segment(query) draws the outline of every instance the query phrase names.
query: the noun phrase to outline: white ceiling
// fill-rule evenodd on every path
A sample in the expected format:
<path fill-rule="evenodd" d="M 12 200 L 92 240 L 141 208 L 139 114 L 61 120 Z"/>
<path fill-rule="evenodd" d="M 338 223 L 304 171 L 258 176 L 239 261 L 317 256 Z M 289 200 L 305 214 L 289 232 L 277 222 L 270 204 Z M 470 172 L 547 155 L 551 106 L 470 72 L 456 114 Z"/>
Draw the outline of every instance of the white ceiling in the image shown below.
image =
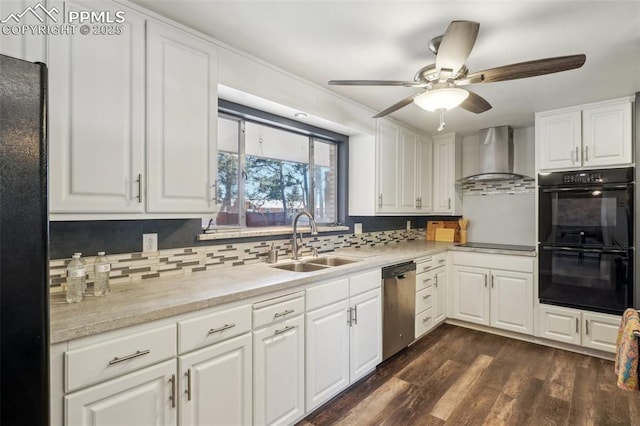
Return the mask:
<path fill-rule="evenodd" d="M 473 20 L 480 23 L 479 36 L 466 64 L 471 72 L 534 59 L 582 53 L 588 58 L 580 69 L 515 81 L 473 85 L 468 87 L 486 99 L 494 106 L 490 111 L 477 115 L 458 108 L 446 113 L 447 130 L 469 135 L 484 127 L 508 124 L 516 128 L 533 126 L 535 112 L 629 95 L 640 91 L 640 1 L 479 1 L 344 1 L 314 0 L 280 1 L 132 0 L 143 6 L 351 99 L 377 112 L 418 91 L 402 87 L 342 87 L 325 85 L 329 79 L 376 79 L 411 80 L 418 69 L 436 61 L 426 46 L 430 39 L 443 33 L 451 20 Z M 412 104 L 392 114 L 394 118 L 430 134 L 437 133 L 437 114 L 424 111 Z"/>

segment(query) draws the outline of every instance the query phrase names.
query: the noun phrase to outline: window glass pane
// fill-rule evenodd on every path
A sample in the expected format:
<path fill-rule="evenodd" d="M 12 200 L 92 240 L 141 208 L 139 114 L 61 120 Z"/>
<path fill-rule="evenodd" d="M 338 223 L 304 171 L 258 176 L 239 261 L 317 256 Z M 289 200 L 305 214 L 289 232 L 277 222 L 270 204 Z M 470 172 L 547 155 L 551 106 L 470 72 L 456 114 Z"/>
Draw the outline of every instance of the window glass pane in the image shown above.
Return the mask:
<path fill-rule="evenodd" d="M 239 121 L 220 117 L 218 121 L 218 159 L 217 192 L 218 196 L 219 210 L 215 218 L 215 226 L 239 226 L 238 179 L 239 155 L 238 156 L 239 138 Z"/>
<path fill-rule="evenodd" d="M 314 179 L 315 183 L 314 198 L 315 206 L 314 217 L 317 223 L 333 223 L 337 222 L 337 155 L 337 149 L 336 144 L 318 140 L 314 140 Z"/>
<path fill-rule="evenodd" d="M 308 209 L 310 184 L 309 177 L 309 141 L 308 137 L 247 121 L 245 129 L 246 167 L 245 195 L 246 215 L 246 227 L 253 227 L 290 225 L 293 217 L 297 212 Z"/>

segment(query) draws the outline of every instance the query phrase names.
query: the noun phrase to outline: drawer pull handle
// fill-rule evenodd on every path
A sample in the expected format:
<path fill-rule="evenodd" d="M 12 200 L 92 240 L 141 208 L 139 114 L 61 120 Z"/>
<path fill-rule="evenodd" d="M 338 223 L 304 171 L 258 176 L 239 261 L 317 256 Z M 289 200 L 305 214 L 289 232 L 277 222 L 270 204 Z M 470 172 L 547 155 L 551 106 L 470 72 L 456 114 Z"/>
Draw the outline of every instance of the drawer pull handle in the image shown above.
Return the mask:
<path fill-rule="evenodd" d="M 143 351 L 137 351 L 133 354 L 127 355 L 120 358 L 118 357 L 114 357 L 114 359 L 110 361 L 109 360 L 109 365 L 113 365 L 122 362 L 142 356 L 146 355 L 150 353 L 150 350 L 145 350 Z"/>
<path fill-rule="evenodd" d="M 276 313 L 275 313 L 274 317 L 276 318 L 290 314 L 294 312 L 294 309 L 288 309 L 282 312 Z"/>
<path fill-rule="evenodd" d="M 226 324 L 223 326 L 218 328 L 214 328 L 209 330 L 208 335 L 214 334 L 228 329 L 232 328 L 236 326 L 236 324 Z"/>
<path fill-rule="evenodd" d="M 440 259 L 439 258 L 438 263 L 442 263 L 446 262 L 446 259 Z"/>
<path fill-rule="evenodd" d="M 423 324 L 424 323 L 431 319 L 431 317 L 426 317 L 422 319 Z"/>
<path fill-rule="evenodd" d="M 424 280 L 423 278 L 423 283 L 426 283 L 430 281 L 432 279 L 430 278 L 425 278 Z"/>
<path fill-rule="evenodd" d="M 430 297 L 432 295 L 429 294 L 427 294 L 423 296 L 423 299 L 426 299 Z"/>
<path fill-rule="evenodd" d="M 187 381 L 187 388 L 185 392 L 187 393 L 187 400 L 190 401 L 191 401 L 191 369 L 188 369 L 186 373 Z"/>
<path fill-rule="evenodd" d="M 275 331 L 275 335 L 281 334 L 292 329 L 297 328 L 294 326 L 286 326 L 284 329 L 278 330 Z"/>
<path fill-rule="evenodd" d="M 171 385 L 171 392 L 170 399 L 172 404 L 172 408 L 176 408 L 176 378 L 175 374 L 173 374 L 170 379 Z"/>

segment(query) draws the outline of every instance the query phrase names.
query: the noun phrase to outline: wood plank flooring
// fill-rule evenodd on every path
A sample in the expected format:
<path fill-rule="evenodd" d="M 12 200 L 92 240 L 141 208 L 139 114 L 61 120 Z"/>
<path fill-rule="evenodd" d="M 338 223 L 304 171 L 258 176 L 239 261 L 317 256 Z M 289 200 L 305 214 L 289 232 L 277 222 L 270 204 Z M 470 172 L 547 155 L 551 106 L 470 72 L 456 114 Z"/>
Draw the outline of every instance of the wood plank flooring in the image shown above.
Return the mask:
<path fill-rule="evenodd" d="M 613 362 L 445 324 L 406 350 L 381 364 L 373 374 L 337 396 L 298 424 L 300 426 L 349 425 L 621 425 L 640 425 L 640 394 L 620 390 L 615 385 Z"/>

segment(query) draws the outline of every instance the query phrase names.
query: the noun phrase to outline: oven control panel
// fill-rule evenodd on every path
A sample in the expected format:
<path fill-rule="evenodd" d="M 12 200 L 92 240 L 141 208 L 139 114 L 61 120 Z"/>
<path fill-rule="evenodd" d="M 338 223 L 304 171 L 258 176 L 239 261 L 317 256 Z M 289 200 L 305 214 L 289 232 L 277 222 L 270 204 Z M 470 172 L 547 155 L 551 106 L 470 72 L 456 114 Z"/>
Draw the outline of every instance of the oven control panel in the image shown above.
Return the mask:
<path fill-rule="evenodd" d="M 577 173 L 571 173 L 563 174 L 562 179 L 562 183 L 603 183 L 603 176 L 602 172 L 579 172 Z"/>

